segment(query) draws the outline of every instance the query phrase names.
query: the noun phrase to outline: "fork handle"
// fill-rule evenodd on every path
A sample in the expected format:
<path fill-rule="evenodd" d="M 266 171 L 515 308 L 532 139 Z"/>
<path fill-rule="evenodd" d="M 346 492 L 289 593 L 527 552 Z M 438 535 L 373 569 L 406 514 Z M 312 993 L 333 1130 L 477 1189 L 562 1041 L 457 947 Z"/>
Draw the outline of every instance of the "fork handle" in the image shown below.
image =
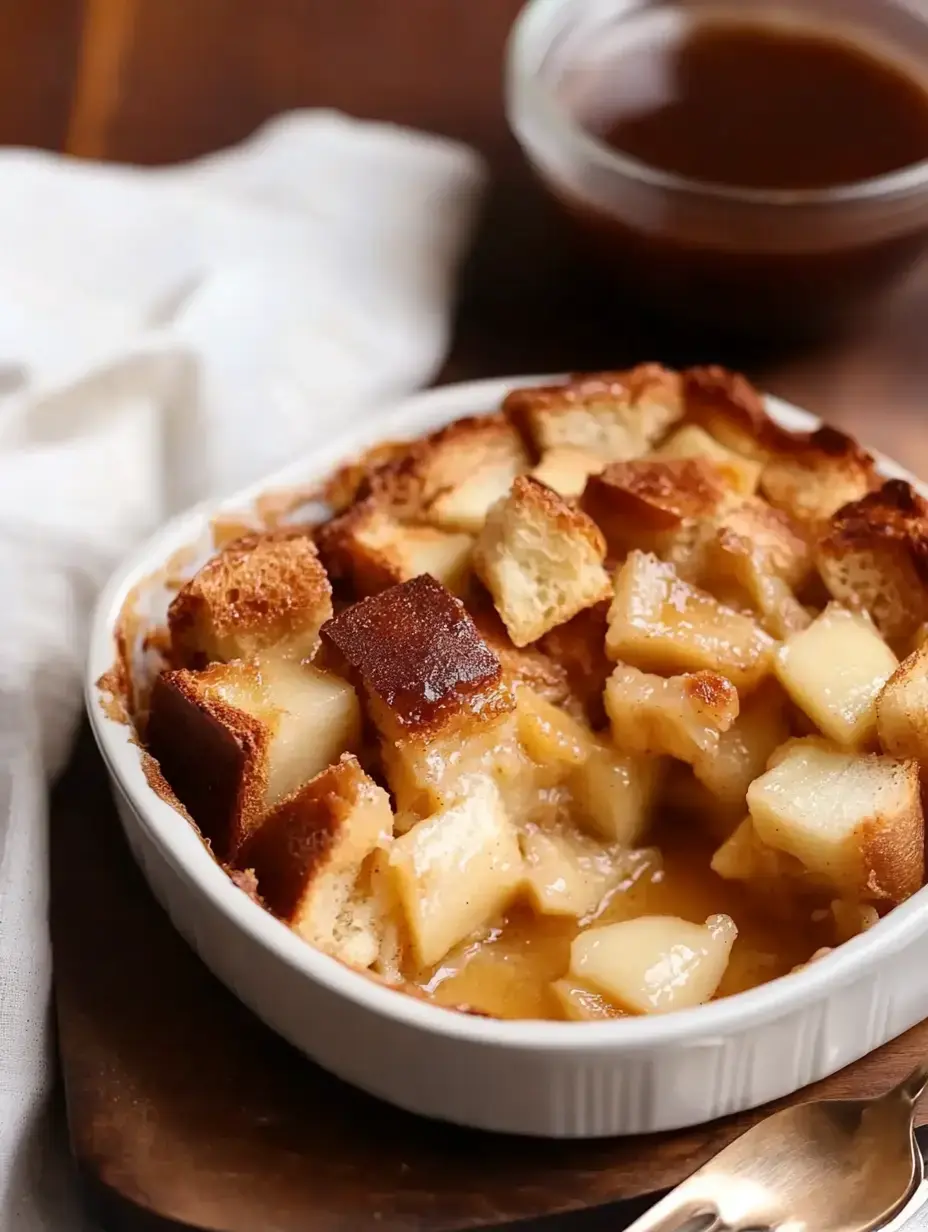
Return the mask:
<path fill-rule="evenodd" d="M 695 1202 L 692 1196 L 686 1193 L 685 1187 L 681 1186 L 672 1191 L 626 1228 L 624 1232 L 677 1232 L 695 1219 L 711 1220 L 700 1225 L 699 1232 L 719 1232 L 726 1226 L 716 1211 L 706 1206 L 704 1202 Z"/>

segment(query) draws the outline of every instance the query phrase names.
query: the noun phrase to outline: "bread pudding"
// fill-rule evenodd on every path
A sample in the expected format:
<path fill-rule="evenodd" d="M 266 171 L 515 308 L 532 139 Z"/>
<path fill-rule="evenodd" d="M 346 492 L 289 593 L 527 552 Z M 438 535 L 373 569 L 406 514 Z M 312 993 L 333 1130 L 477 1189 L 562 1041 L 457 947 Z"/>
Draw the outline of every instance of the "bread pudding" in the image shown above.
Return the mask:
<path fill-rule="evenodd" d="M 167 793 L 235 883 L 310 945 L 400 991 L 461 1011 L 496 1017 L 588 1021 L 683 1010 L 785 976 L 870 927 L 924 884 L 923 770 L 928 758 L 928 503 L 901 480 L 882 481 L 869 454 L 837 431 L 789 432 L 774 421 L 746 379 L 714 367 L 676 373 L 651 364 L 512 391 L 494 414 L 461 420 L 412 442 L 389 442 L 348 463 L 325 485 L 325 516 L 233 537 L 180 587 L 170 606 L 161 666 L 133 718 Z"/>

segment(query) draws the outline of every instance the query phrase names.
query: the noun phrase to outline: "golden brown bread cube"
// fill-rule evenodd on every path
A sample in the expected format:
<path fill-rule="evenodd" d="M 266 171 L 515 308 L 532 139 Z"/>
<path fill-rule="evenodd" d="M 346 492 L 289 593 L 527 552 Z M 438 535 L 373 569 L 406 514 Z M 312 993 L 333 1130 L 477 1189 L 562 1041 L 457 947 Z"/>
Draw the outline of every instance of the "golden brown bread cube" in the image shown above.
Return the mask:
<path fill-rule="evenodd" d="M 332 615 L 332 589 L 309 532 L 304 529 L 289 529 L 240 537 L 215 554 L 176 595 L 167 611 L 173 662 L 178 666 L 200 668 L 211 662 L 225 662 L 271 651 L 296 659 L 311 659 L 318 647 L 320 625 Z"/>
<path fill-rule="evenodd" d="M 388 454 L 380 465 L 369 466 L 356 487 L 353 504 L 372 500 L 400 522 L 430 522 L 453 529 L 477 530 L 488 506 L 507 490 L 513 478 L 531 464 L 520 434 L 503 414 L 461 418 L 426 436 L 403 444 Z"/>
<path fill-rule="evenodd" d="M 609 461 L 641 456 L 682 416 L 679 375 L 654 364 L 644 364 L 628 371 L 579 375 L 560 385 L 513 390 L 505 399 L 503 410 L 542 455 L 548 450 L 565 447 L 582 450 Z"/>
<path fill-rule="evenodd" d="M 839 509 L 831 519 L 823 536 L 819 541 L 816 556 L 818 568 L 831 595 L 840 602 L 869 611 L 881 633 L 893 643 L 911 638 L 928 618 L 928 503 L 903 480 L 888 480 L 881 489 Z"/>
<path fill-rule="evenodd" d="M 377 848 L 389 842 L 394 822 L 387 793 L 365 774 L 355 757 L 346 754 L 276 806 L 249 845 L 245 859 L 256 874 L 261 897 L 270 910 L 313 946 L 356 967 L 368 968 L 379 958 L 382 942 L 382 923 L 364 874 L 365 862 Z"/>
<path fill-rule="evenodd" d="M 590 476 L 581 499 L 581 508 L 595 521 L 605 536 L 610 557 L 622 559 L 632 548 L 650 551 L 674 562 L 682 574 L 695 581 L 699 579 L 702 546 L 706 537 L 706 528 L 726 506 L 736 498 L 731 478 L 722 465 L 705 459 L 682 458 L 665 460 L 643 459 L 609 464 L 601 474 Z"/>
<path fill-rule="evenodd" d="M 323 627 L 322 639 L 342 657 L 364 685 L 371 718 L 381 734 L 385 767 L 399 810 L 427 813 L 442 804 L 456 781 L 470 768 L 471 754 L 477 762 L 505 743 L 500 727 L 514 711 L 513 693 L 504 680 L 500 661 L 480 635 L 464 605 L 427 574 L 348 607 Z"/>
<path fill-rule="evenodd" d="M 727 608 L 707 593 L 681 580 L 672 566 L 650 554 L 634 551 L 617 571 L 614 598 L 609 611 L 606 650 L 611 659 L 661 673 L 709 670 L 725 675 L 741 693 L 755 687 L 770 672 L 774 642 L 751 617 Z"/>
<path fill-rule="evenodd" d="M 804 630 L 793 635 L 778 649 L 775 660 L 776 675 L 791 698 L 825 736 L 845 746 L 856 747 L 869 743 L 875 735 L 877 696 L 898 665 L 896 657 L 864 614 L 850 611 L 833 602 Z"/>
<path fill-rule="evenodd" d="M 760 491 L 771 504 L 786 511 L 800 520 L 814 522 L 828 518 L 844 505 L 863 498 L 877 483 L 874 459 L 846 434 L 827 426 L 807 434 L 795 434 L 790 447 L 779 450 L 765 463 L 760 482 Z"/>
<path fill-rule="evenodd" d="M 625 664 L 619 664 L 606 684 L 605 705 L 610 719 L 613 743 L 624 753 L 672 757 L 691 763 L 718 751 L 720 735 L 731 727 L 739 713 L 738 693 L 730 681 L 717 673 L 703 671 L 666 678 L 646 673 Z"/>
<path fill-rule="evenodd" d="M 605 545 L 601 533 L 590 519 L 564 502 L 556 493 L 524 475 L 515 480 L 510 496 L 493 507 L 475 546 L 473 557 L 475 571 L 492 595 L 496 607 L 515 645 L 521 647 L 539 639 L 546 631 L 571 619 L 580 611 L 607 597 L 611 589 L 608 575 L 604 569 Z"/>
<path fill-rule="evenodd" d="M 723 445 L 697 424 L 686 424 L 679 428 L 663 443 L 648 456 L 653 459 L 703 458 L 711 462 L 724 464 L 727 474 L 734 484 L 736 490 L 743 495 L 752 495 L 756 492 L 762 468 L 762 463 L 746 458 Z"/>
<path fill-rule="evenodd" d="M 877 730 L 880 743 L 887 754 L 897 758 L 917 760 L 924 770 L 928 771 L 928 645 L 924 645 L 903 660 L 888 679 L 876 701 Z"/>
<path fill-rule="evenodd" d="M 528 469 L 531 462 L 517 430 L 503 416 L 486 416 L 458 422 L 434 435 L 422 466 L 424 477 L 425 519 L 438 527 L 475 534 L 479 532 L 491 507 L 508 493 L 515 478 Z"/>
<path fill-rule="evenodd" d="M 924 831 L 917 764 L 877 755 L 853 753 L 819 740 L 790 741 L 783 755 L 748 789 L 747 802 L 755 832 L 762 842 L 799 860 L 814 878 L 840 896 L 869 901 L 901 902 L 920 887 L 924 878 Z"/>
<path fill-rule="evenodd" d="M 765 462 L 772 452 L 790 444 L 791 434 L 774 422 L 767 413 L 762 396 L 744 376 L 717 366 L 691 368 L 682 374 L 682 390 L 686 421 L 701 427 L 726 448 L 755 461 Z"/>
<path fill-rule="evenodd" d="M 353 506 L 346 512 L 322 526 L 317 533 L 318 550 L 332 578 L 348 580 L 358 596 L 371 595 L 396 584 L 427 573 L 454 592 L 465 588 L 469 574 L 473 537 L 466 534 L 402 522 L 372 496 Z"/>
<path fill-rule="evenodd" d="M 162 772 L 219 858 L 234 863 L 269 808 L 310 779 L 343 752 L 357 747 L 360 737 L 360 708 L 353 686 L 336 676 L 298 663 L 275 661 L 258 666 L 245 663 L 215 664 L 199 673 L 184 669 L 162 673 L 154 683 L 147 733 L 149 749 L 161 766 Z"/>
<path fill-rule="evenodd" d="M 388 864 L 407 923 L 414 958 L 422 969 L 439 962 L 453 946 L 496 918 L 524 885 L 524 871 L 517 833 L 505 811 L 498 789 L 490 779 L 484 778 L 473 781 L 467 796 L 420 822 L 390 846 Z"/>

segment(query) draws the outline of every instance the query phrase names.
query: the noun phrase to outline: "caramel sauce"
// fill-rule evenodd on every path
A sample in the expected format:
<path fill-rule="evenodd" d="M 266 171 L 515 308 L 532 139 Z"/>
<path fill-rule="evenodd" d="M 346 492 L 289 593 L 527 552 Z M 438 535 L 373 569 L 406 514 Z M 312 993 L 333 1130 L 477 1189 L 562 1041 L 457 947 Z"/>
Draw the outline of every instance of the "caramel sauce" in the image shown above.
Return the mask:
<path fill-rule="evenodd" d="M 701 924 L 714 913 L 725 913 L 735 921 L 738 931 L 727 969 L 716 996 L 721 998 L 771 981 L 807 961 L 818 948 L 835 944 L 834 925 L 823 904 L 761 904 L 749 888 L 720 878 L 709 868 L 715 845 L 682 819 L 667 820 L 654 836 L 655 847 L 640 853 L 628 876 L 610 896 L 596 918 L 597 926 L 648 915 L 673 915 Z M 416 982 L 436 1003 L 450 1007 L 462 1006 L 503 1019 L 560 1019 L 565 1017 L 550 985 L 568 971 L 571 942 L 581 929 L 573 917 L 540 916 L 517 906 L 497 928 L 455 950 L 435 969 Z"/>
<path fill-rule="evenodd" d="M 679 34 L 666 33 L 631 41 L 629 52 L 615 63 L 595 130 L 608 145 L 653 167 L 701 181 L 737 187 L 780 189 L 819 189 L 854 183 L 894 171 L 928 158 L 928 89 L 906 68 L 844 35 L 791 24 L 730 19 L 697 22 Z"/>
<path fill-rule="evenodd" d="M 891 58 L 849 29 L 744 17 L 736 5 L 721 5 L 715 16 L 695 18 L 682 7 L 643 12 L 612 54 L 565 74 L 558 96 L 577 123 L 607 146 L 650 170 L 681 178 L 685 186 L 654 183 L 631 168 L 588 180 L 598 186 L 595 204 L 583 180 L 549 178 L 549 185 L 595 271 L 635 304 L 688 323 L 757 338 L 817 337 L 869 314 L 884 293 L 916 266 L 928 246 L 928 192 L 916 179 L 905 193 L 878 191 L 850 201 L 823 197 L 808 205 L 793 194 L 843 189 L 922 164 L 928 157 L 928 71 L 913 45 L 911 61 Z M 787 197 L 745 200 L 740 194 L 774 191 Z"/>

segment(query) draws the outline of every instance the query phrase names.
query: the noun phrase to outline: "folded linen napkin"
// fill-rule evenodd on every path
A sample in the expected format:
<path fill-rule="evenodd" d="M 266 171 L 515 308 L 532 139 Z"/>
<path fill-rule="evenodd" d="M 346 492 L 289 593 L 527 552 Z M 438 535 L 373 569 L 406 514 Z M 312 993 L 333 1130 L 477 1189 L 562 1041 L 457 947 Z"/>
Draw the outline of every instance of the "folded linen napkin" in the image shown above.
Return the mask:
<path fill-rule="evenodd" d="M 24 150 L 0 150 L 0 735 L 0 1232 L 72 1231 L 84 1218 L 52 1168 L 45 1103 L 53 1074 L 48 1028 L 51 969 L 47 923 L 46 783 L 63 765 L 80 711 L 80 682 L 88 620 L 95 593 L 121 555 L 169 514 L 203 496 L 226 492 L 256 477 L 353 419 L 430 379 L 444 355 L 456 269 L 470 232 L 485 173 L 475 154 L 450 142 L 326 112 L 301 112 L 276 119 L 239 147 L 183 166 L 155 170 L 95 165 Z"/>

